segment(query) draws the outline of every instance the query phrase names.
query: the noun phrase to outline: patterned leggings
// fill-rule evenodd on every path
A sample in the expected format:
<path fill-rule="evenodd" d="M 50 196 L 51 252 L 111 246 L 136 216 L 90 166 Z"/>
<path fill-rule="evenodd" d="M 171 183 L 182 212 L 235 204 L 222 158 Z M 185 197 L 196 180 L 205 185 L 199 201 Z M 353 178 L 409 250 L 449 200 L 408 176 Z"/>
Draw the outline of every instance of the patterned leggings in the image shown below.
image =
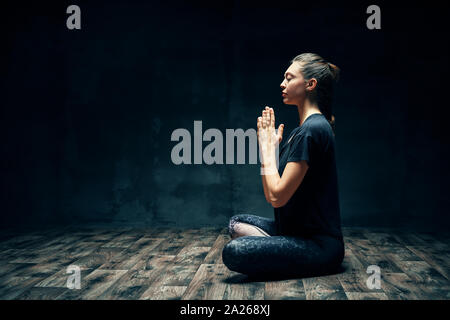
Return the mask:
<path fill-rule="evenodd" d="M 234 226 L 240 222 L 255 226 L 266 232 L 269 236 L 243 236 L 233 239 L 223 248 L 222 255 L 223 262 L 230 270 L 245 274 L 251 277 L 278 278 L 292 278 L 324 275 L 338 272 L 345 254 L 344 246 L 342 242 L 330 236 L 324 235 L 318 235 L 308 238 L 296 236 L 289 236 L 277 235 L 275 223 L 273 219 L 247 214 L 240 214 L 232 217 L 229 223 L 229 233 L 231 237 L 234 233 Z"/>

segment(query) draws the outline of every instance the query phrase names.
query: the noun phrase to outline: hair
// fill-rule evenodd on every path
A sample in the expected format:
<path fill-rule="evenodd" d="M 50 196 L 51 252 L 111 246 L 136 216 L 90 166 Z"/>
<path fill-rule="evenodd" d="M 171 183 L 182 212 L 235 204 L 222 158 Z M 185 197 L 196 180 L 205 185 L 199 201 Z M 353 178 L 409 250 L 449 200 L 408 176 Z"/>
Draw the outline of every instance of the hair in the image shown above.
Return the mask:
<path fill-rule="evenodd" d="M 319 109 L 324 115 L 329 122 L 334 132 L 335 130 L 335 118 L 332 112 L 332 102 L 334 87 L 334 83 L 339 80 L 340 70 L 336 65 L 327 61 L 317 54 L 311 53 L 302 53 L 291 60 L 291 63 L 298 62 L 302 64 L 301 68 L 301 72 L 306 81 L 314 77 L 317 81 L 316 89 L 311 94 L 308 98 L 309 98 L 311 102 L 317 103 Z"/>

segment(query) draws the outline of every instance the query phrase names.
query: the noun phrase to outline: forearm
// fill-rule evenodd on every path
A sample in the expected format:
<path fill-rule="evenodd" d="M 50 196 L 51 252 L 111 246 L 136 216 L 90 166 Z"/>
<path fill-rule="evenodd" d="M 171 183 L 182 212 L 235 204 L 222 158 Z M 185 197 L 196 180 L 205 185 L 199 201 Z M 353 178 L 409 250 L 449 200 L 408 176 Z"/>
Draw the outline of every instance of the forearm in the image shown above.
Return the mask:
<path fill-rule="evenodd" d="M 274 202 L 278 200 L 278 194 L 277 189 L 278 183 L 281 178 L 278 172 L 276 165 L 275 159 L 275 155 L 276 154 L 272 153 L 265 157 L 266 161 L 261 165 L 262 171 L 262 177 L 264 189 L 266 197 L 270 203 Z"/>
<path fill-rule="evenodd" d="M 266 106 L 265 110 L 263 110 L 262 117 L 258 117 L 257 123 L 258 131 L 258 138 L 261 154 L 262 172 L 261 172 L 264 191 L 266 199 L 273 207 L 280 205 L 278 185 L 281 180 L 276 163 L 276 153 L 278 144 L 281 142 L 284 125 L 281 124 L 277 133 L 275 130 L 275 117 L 273 109 Z"/>
<path fill-rule="evenodd" d="M 265 176 L 264 174 L 260 175 L 262 176 L 262 181 L 264 192 L 265 198 L 268 203 L 270 203 L 270 196 L 268 188 L 266 181 Z"/>

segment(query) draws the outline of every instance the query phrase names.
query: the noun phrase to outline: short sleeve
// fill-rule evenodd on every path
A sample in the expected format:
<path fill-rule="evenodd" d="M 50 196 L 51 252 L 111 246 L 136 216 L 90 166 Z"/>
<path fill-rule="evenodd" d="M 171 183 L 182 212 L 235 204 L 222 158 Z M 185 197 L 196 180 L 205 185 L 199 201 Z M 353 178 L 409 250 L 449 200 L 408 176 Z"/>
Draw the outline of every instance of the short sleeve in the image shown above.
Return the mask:
<path fill-rule="evenodd" d="M 298 134 L 292 138 L 291 144 L 287 158 L 287 162 L 295 162 L 305 160 L 310 166 L 311 150 L 311 136 L 306 134 Z"/>

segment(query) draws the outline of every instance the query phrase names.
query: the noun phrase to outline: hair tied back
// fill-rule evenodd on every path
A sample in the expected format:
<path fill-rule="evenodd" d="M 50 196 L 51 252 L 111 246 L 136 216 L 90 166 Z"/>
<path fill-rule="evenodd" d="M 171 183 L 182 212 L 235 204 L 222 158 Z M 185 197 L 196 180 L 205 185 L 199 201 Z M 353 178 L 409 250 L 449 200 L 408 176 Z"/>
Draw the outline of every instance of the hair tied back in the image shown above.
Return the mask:
<path fill-rule="evenodd" d="M 340 80 L 339 79 L 340 69 L 335 65 L 329 62 L 327 62 L 328 65 L 333 76 L 333 79 L 336 81 Z"/>

